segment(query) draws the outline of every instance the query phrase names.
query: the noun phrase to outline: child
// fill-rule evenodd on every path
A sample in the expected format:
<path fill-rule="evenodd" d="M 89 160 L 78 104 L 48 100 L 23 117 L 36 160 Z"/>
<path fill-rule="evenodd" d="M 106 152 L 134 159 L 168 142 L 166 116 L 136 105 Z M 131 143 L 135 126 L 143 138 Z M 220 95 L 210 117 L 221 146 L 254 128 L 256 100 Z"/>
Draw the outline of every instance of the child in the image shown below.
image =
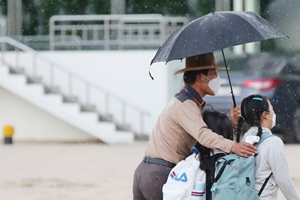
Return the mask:
<path fill-rule="evenodd" d="M 196 147 L 199 149 L 200 153 L 200 168 L 206 172 L 206 200 L 210 200 L 211 198 L 211 193 L 210 189 L 213 183 L 214 175 L 215 163 L 219 157 L 221 157 L 225 155 L 225 153 L 219 150 L 214 150 L 207 148 L 203 146 L 198 143 Z M 228 117 L 224 114 L 220 113 L 216 111 L 210 111 L 206 110 L 203 114 L 203 119 L 207 126 L 209 128 L 214 132 L 222 136 L 227 139 L 233 139 L 233 131 L 231 122 Z"/>
<path fill-rule="evenodd" d="M 257 149 L 258 153 L 255 158 L 256 164 L 255 185 L 256 193 L 261 188 L 266 179 L 270 176 L 270 178 L 265 187 L 259 199 L 262 200 L 277 199 L 278 186 L 279 187 L 287 200 L 300 200 L 300 198 L 293 182 L 290 177 L 288 164 L 284 152 L 284 145 L 281 139 L 275 136 L 273 136 L 268 138 L 259 145 Z M 252 127 L 243 135 L 242 141 L 245 141 L 248 136 L 260 136 L 266 132 L 272 134 L 270 130 L 272 128 L 276 125 L 276 115 L 270 102 L 266 97 L 257 94 L 255 95 L 251 95 L 243 99 L 241 106 L 241 110 L 242 116 L 247 124 Z M 242 120 L 240 120 L 238 124 L 237 133 L 237 138 L 241 134 Z"/>

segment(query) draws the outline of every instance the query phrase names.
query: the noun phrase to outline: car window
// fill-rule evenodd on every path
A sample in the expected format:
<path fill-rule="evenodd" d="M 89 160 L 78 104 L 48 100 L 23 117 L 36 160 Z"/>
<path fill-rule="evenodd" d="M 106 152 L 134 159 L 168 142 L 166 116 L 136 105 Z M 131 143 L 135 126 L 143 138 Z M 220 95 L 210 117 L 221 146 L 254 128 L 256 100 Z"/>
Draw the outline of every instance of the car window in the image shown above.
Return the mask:
<path fill-rule="evenodd" d="M 246 75 L 254 75 L 258 76 L 262 75 L 266 76 L 279 73 L 284 67 L 286 63 L 286 58 L 283 56 L 276 56 L 269 53 L 261 53 L 257 54 L 240 56 L 233 57 L 226 59 L 227 65 L 230 68 L 230 72 L 237 72 L 242 73 Z M 217 64 L 224 66 L 225 66 L 224 61 L 222 61 Z"/>
<path fill-rule="evenodd" d="M 247 58 L 245 57 L 236 57 L 234 58 L 226 58 L 226 62 L 228 67 L 229 67 L 231 72 L 238 71 L 243 71 L 245 68 L 245 64 L 247 60 Z M 218 65 L 223 66 L 225 66 L 225 64 L 223 60 L 219 62 L 218 61 Z"/>
<path fill-rule="evenodd" d="M 300 59 L 298 58 L 293 60 L 284 67 L 281 73 L 285 75 L 288 75 L 291 74 L 293 75 L 298 74 L 299 76 L 300 72 Z"/>
<path fill-rule="evenodd" d="M 286 60 L 284 58 L 280 57 L 276 58 L 278 57 L 268 56 L 269 57 L 261 56 L 263 57 L 257 56 L 255 56 L 248 60 L 247 64 L 246 62 L 246 67 L 250 70 L 247 70 L 246 74 L 261 75 L 267 76 L 279 73 L 285 65 L 286 64 Z"/>

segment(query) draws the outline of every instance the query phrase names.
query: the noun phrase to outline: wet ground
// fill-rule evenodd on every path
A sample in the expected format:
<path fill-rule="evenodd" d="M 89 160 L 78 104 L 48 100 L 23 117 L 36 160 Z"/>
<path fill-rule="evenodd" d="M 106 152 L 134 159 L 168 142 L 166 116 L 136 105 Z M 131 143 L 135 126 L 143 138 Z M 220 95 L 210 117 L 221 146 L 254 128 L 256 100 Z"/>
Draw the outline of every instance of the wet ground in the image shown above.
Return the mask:
<path fill-rule="evenodd" d="M 136 143 L 131 145 L 111 146 L 100 144 L 69 144 L 57 143 L 53 144 L 49 143 L 15 143 L 12 145 L 0 145 L 0 196 L 2 200 L 100 200 L 114 200 L 118 199 L 127 200 L 131 200 L 132 196 L 131 187 L 135 168 L 141 160 L 144 152 L 145 143 Z M 300 193 L 300 163 L 299 159 L 300 145 L 286 145 L 286 153 L 292 177 Z M 279 200 L 284 200 L 283 195 L 279 191 Z"/>

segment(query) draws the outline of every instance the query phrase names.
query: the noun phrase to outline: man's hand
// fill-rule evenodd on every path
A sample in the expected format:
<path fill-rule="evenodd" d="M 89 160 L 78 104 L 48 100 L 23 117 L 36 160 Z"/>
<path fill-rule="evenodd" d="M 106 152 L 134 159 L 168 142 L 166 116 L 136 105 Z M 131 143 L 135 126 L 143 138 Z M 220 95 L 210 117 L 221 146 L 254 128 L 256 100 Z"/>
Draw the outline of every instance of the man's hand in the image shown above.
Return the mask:
<path fill-rule="evenodd" d="M 230 111 L 230 117 L 231 123 L 235 126 L 237 126 L 239 118 L 241 115 L 241 110 L 239 106 L 234 107 L 233 103 Z"/>
<path fill-rule="evenodd" d="M 241 143 L 235 143 L 232 147 L 231 152 L 232 152 L 242 157 L 243 157 L 247 158 L 256 154 L 257 154 L 257 152 L 256 147 L 251 144 L 243 142 Z"/>

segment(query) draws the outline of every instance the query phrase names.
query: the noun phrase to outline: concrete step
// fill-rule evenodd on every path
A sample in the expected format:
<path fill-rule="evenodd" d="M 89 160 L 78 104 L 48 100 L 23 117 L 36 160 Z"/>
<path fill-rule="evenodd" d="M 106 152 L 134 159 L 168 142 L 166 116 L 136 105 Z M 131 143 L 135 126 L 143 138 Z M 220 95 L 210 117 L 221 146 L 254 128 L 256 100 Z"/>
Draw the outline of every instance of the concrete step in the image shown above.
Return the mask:
<path fill-rule="evenodd" d="M 15 68 L 13 67 L 9 67 L 9 73 L 12 74 L 25 74 L 25 72 L 24 68 L 19 67 Z"/>
<path fill-rule="evenodd" d="M 132 143 L 134 140 L 134 133 L 127 131 L 118 131 L 119 128 L 114 123 L 107 121 L 99 121 L 100 117 L 96 112 L 92 112 L 96 108 L 92 105 L 80 105 L 75 101 L 75 97 L 68 97 L 68 101 L 66 101 L 66 97 L 59 94 L 51 93 L 45 93 L 45 86 L 38 82 L 42 80 L 32 80 L 31 84 L 27 84 L 29 79 L 24 75 L 15 73 L 10 73 L 8 68 L 0 67 L 0 85 L 7 90 L 24 99 L 36 106 L 55 116 L 59 119 L 66 122 L 75 127 L 97 138 L 105 143 L 109 144 Z M 81 112 L 83 107 L 85 112 Z M 107 116 L 107 119 L 112 117 Z"/>

